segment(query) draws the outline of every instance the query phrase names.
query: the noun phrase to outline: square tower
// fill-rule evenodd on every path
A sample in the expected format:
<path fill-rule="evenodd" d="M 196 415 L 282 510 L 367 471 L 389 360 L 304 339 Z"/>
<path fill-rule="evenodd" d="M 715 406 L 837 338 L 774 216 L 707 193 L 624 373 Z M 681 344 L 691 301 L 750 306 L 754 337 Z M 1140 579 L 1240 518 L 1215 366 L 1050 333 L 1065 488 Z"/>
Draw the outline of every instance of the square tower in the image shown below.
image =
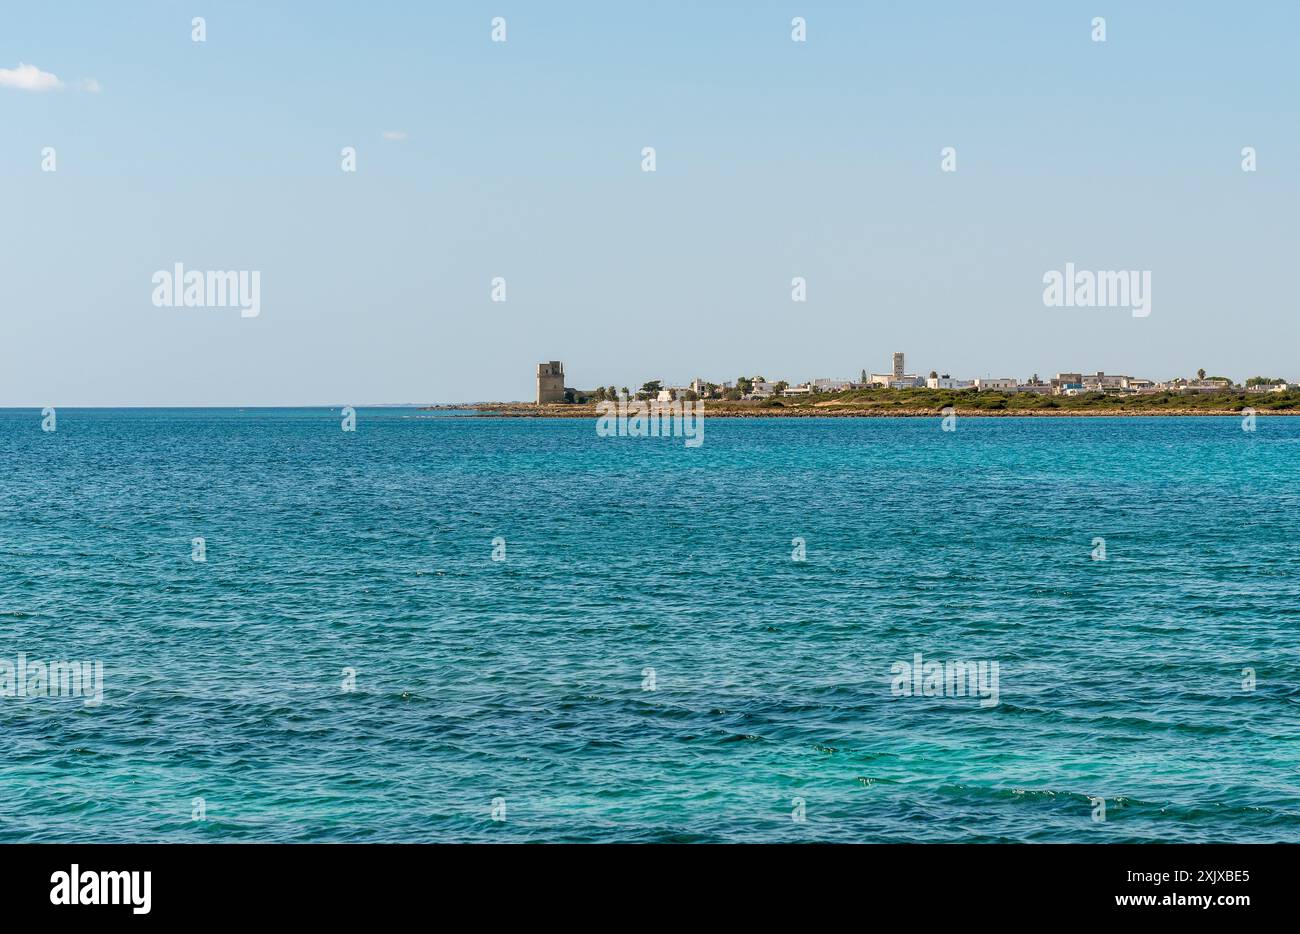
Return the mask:
<path fill-rule="evenodd" d="M 537 404 L 560 403 L 565 402 L 565 393 L 563 364 L 558 361 L 538 363 L 536 376 L 537 384 Z"/>

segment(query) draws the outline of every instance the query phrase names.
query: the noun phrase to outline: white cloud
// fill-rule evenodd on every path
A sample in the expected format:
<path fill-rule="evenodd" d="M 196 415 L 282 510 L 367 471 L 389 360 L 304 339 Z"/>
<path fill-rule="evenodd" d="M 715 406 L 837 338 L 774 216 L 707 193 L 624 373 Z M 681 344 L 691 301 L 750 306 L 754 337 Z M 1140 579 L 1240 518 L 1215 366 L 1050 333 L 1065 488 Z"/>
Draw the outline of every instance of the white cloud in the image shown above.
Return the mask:
<path fill-rule="evenodd" d="M 16 68 L 10 69 L 0 68 L 0 88 L 6 87 L 20 90 L 39 91 L 59 90 L 68 86 L 57 76 L 41 70 L 33 65 L 28 65 L 20 62 Z M 97 79 L 89 78 L 77 82 L 76 89 L 90 93 L 100 93 L 101 87 Z"/>
<path fill-rule="evenodd" d="M 382 135 L 385 140 L 401 141 L 407 139 L 408 134 L 404 131 L 398 130 L 389 130 L 383 132 Z"/>
<path fill-rule="evenodd" d="M 63 82 L 54 74 L 42 71 L 34 65 L 27 65 L 20 62 L 17 68 L 11 69 L 0 68 L 0 87 L 8 87 L 22 90 L 43 91 L 57 89 L 63 86 Z"/>

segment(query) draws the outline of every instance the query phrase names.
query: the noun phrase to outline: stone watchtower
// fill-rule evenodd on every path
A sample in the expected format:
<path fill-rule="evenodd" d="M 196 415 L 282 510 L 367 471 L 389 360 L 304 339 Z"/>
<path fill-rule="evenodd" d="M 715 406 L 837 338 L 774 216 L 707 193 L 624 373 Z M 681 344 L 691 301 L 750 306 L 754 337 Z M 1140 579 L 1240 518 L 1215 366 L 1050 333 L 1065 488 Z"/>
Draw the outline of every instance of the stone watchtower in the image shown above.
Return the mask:
<path fill-rule="evenodd" d="M 565 402 L 565 393 L 563 364 L 558 361 L 542 362 L 537 365 L 537 404 L 560 403 Z"/>

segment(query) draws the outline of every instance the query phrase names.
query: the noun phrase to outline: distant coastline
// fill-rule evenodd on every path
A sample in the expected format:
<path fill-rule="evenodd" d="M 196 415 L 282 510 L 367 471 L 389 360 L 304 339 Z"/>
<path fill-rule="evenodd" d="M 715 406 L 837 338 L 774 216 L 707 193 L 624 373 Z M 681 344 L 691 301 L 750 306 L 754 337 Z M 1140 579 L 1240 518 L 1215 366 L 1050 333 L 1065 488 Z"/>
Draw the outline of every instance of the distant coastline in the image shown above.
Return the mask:
<path fill-rule="evenodd" d="M 805 417 L 867 418 L 942 417 L 949 405 L 958 417 L 1108 417 L 1113 418 L 1158 416 L 1183 417 L 1207 416 L 1242 417 L 1246 408 L 1252 408 L 1257 415 L 1300 415 L 1300 408 L 1271 408 L 1264 404 L 1252 405 L 1241 403 L 1235 407 L 1226 400 L 1217 400 L 1215 406 L 1159 406 L 1136 404 L 1097 406 L 1064 406 L 1050 407 L 1026 405 L 990 406 L 971 406 L 958 403 L 865 405 L 848 402 L 818 406 L 814 404 L 777 405 L 758 403 L 716 402 L 704 401 L 705 412 L 709 417 L 732 418 L 796 418 Z M 522 418 L 597 418 L 601 413 L 595 404 L 539 404 L 515 402 L 468 405 L 434 405 L 423 407 L 422 411 L 472 410 L 477 417 Z"/>
<path fill-rule="evenodd" d="M 1050 395 L 1034 392 L 880 387 L 757 399 L 702 399 L 699 403 L 682 400 L 650 402 L 645 391 L 614 405 L 634 406 L 702 404 L 706 415 L 717 417 L 935 417 L 951 413 L 963 417 L 1042 416 L 1090 416 L 1113 417 L 1282 415 L 1300 414 L 1300 388 L 1288 388 L 1284 391 L 1253 391 L 1238 388 L 1209 391 L 1168 391 L 1120 394 L 1111 392 L 1090 391 L 1068 395 Z M 472 409 L 478 417 L 595 418 L 612 403 L 584 400 L 580 402 L 496 402 L 467 405 L 432 405 L 425 410 Z"/>

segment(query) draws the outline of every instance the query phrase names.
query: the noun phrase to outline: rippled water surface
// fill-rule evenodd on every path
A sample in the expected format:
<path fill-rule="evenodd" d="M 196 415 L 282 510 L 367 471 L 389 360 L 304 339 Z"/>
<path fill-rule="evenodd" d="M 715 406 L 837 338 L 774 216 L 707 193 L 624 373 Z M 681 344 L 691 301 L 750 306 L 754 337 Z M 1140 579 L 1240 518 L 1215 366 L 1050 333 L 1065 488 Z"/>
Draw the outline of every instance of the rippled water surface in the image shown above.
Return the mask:
<path fill-rule="evenodd" d="M 502 420 L 363 409 L 351 434 L 332 410 L 67 410 L 47 434 L 36 411 L 0 411 L 0 659 L 103 660 L 104 702 L 89 707 L 79 698 L 0 697 L 0 839 L 58 841 L 600 841 L 1300 841 L 1300 490 L 1300 419 L 1262 416 L 1253 435 L 1231 418 L 971 418 L 944 434 L 937 419 L 709 419 L 702 448 L 671 439 L 597 438 L 591 420 Z M 890 666 L 919 654 L 931 660 L 997 660 L 1000 703 L 983 708 L 976 697 L 894 697 Z M 195 536 L 206 540 L 206 562 L 190 560 Z M 1094 797 L 1106 798 L 1106 821 L 1093 821 Z M 792 561 L 793 538 L 805 540 L 806 561 Z M 343 691 L 344 668 L 356 669 L 356 690 Z M 490 819 L 495 798 L 505 799 L 505 821 Z M 201 796 L 207 820 L 190 819 Z"/>

